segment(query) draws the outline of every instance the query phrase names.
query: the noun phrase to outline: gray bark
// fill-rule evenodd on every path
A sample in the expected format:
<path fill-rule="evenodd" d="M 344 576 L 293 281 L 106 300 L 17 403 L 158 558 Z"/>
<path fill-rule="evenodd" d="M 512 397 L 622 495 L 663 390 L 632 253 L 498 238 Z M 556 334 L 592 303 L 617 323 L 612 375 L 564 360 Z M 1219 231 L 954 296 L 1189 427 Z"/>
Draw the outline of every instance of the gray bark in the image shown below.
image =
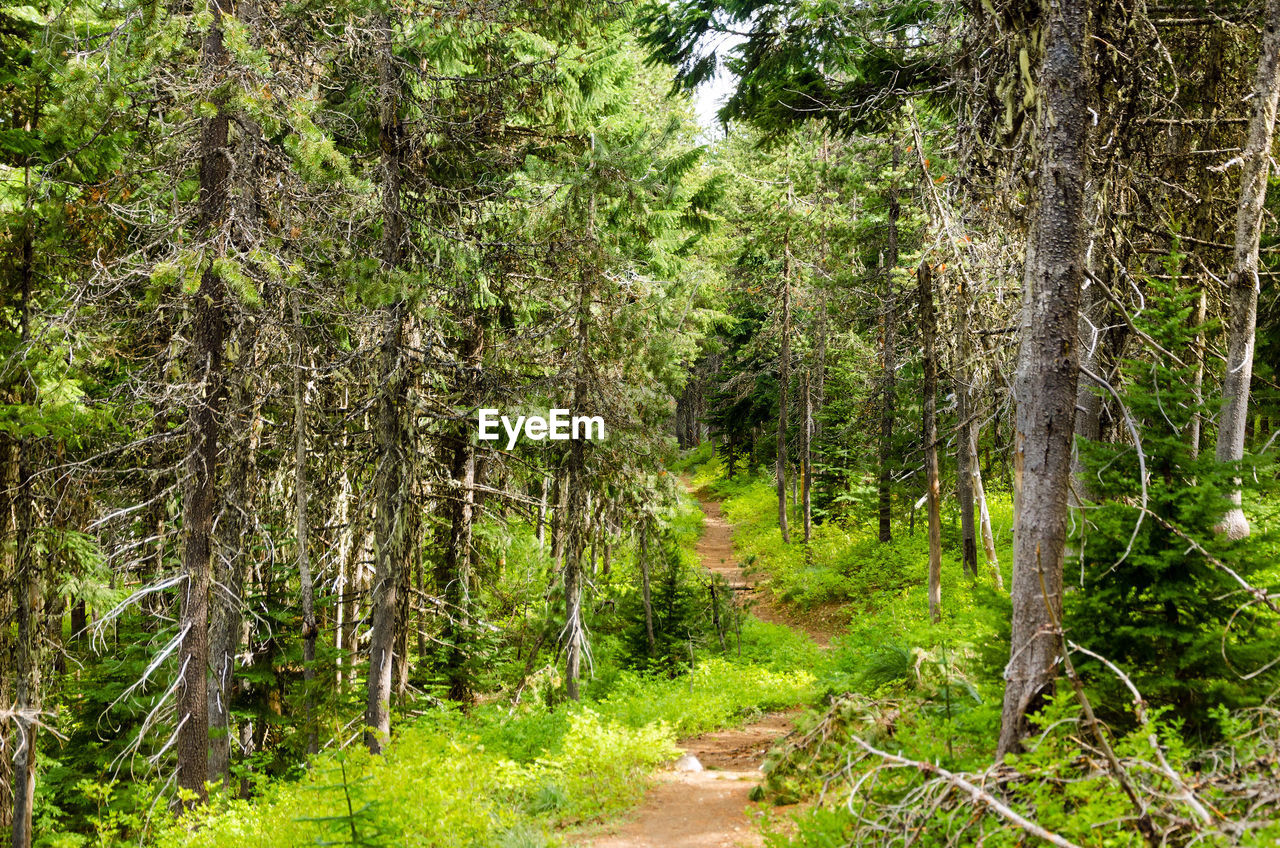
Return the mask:
<path fill-rule="evenodd" d="M 1053 691 L 1059 643 L 1054 624 L 1060 617 L 1075 404 L 1078 381 L 1078 317 L 1086 249 L 1085 190 L 1088 170 L 1089 0 L 1060 0 L 1044 6 L 1045 47 L 1039 78 L 1044 100 L 1040 126 L 1034 214 L 1029 234 L 1024 276 L 1019 358 L 1016 376 L 1014 567 L 1011 657 L 1005 672 L 1006 684 L 997 757 L 1019 749 L 1030 729 L 1027 720 Z"/>
<path fill-rule="evenodd" d="M 1215 457 L 1221 463 L 1237 462 L 1243 458 L 1254 350 L 1259 289 L 1258 266 L 1263 206 L 1265 201 L 1278 99 L 1280 95 L 1280 0 L 1268 0 L 1246 147 L 1242 157 L 1243 165 L 1240 198 L 1237 214 L 1232 268 L 1227 281 L 1229 291 L 1228 346 Z M 1238 488 L 1230 495 L 1231 504 L 1217 529 L 1231 539 L 1245 538 L 1250 532 L 1250 525 L 1242 510 L 1241 493 Z"/>
<path fill-rule="evenodd" d="M 812 448 L 811 444 L 813 428 L 812 395 L 810 371 L 806 370 L 803 375 L 802 398 L 803 419 L 801 426 L 801 443 L 802 509 L 804 542 L 807 546 L 811 542 L 812 530 L 812 506 L 811 499 L 812 477 Z"/>
<path fill-rule="evenodd" d="M 931 269 L 927 261 L 922 261 L 917 271 L 921 330 L 923 383 L 923 436 L 927 493 L 928 536 L 929 544 L 928 598 L 930 619 L 936 623 L 941 619 L 941 542 L 940 481 L 937 446 L 938 436 L 936 415 L 937 393 L 937 371 L 935 351 L 936 322 L 933 298 Z"/>
<path fill-rule="evenodd" d="M 34 539 L 35 522 L 29 462 L 31 444 L 19 443 L 18 467 L 14 503 L 14 519 L 16 550 L 13 586 L 17 636 L 15 656 L 15 715 L 13 720 L 11 785 L 12 797 L 11 845 L 15 848 L 30 848 L 33 837 L 34 796 L 36 783 L 36 741 L 39 724 L 36 715 L 41 706 L 40 641 L 39 629 L 43 581 L 37 561 Z"/>
<path fill-rule="evenodd" d="M 209 645 L 211 672 L 207 695 L 210 727 L 209 781 L 229 781 L 230 755 L 230 702 L 234 692 L 236 657 L 242 643 L 242 598 L 250 566 L 247 539 L 253 524 L 253 490 L 250 484 L 254 469 L 257 446 L 257 410 L 249 382 L 257 378 L 253 371 L 253 349 L 256 342 L 251 333 L 236 359 L 236 364 L 228 369 L 230 382 L 228 412 L 231 422 L 228 433 L 226 478 L 217 521 L 217 554 L 213 564 L 214 589 L 210 603 Z"/>
<path fill-rule="evenodd" d="M 969 370 L 971 357 L 969 302 L 967 275 L 962 274 L 959 286 L 959 296 L 957 306 L 957 365 L 955 371 L 955 384 L 958 424 L 956 439 L 957 477 L 957 498 L 961 520 L 962 568 L 972 578 L 977 579 L 977 548 L 974 512 L 976 463 L 972 446 L 976 426 L 973 419 L 972 398 L 972 377 Z"/>
<path fill-rule="evenodd" d="M 188 408 L 186 462 L 183 498 L 183 583 L 180 622 L 183 634 L 177 660 L 181 681 L 177 691 L 177 786 L 199 801 L 206 801 L 209 757 L 208 671 L 209 665 L 209 600 L 220 425 L 226 406 L 223 360 L 226 331 L 226 289 L 224 281 L 208 266 L 193 300 L 189 375 L 197 388 Z M 199 148 L 200 228 L 207 236 L 224 227 L 229 205 L 230 164 L 226 155 L 230 119 L 221 105 L 216 115 L 203 120 Z M 213 23 L 203 42 L 202 63 L 206 87 L 211 91 L 222 79 L 227 60 L 220 13 L 215 6 Z"/>
<path fill-rule="evenodd" d="M 403 342 L 404 304 L 400 300 L 387 307 L 380 356 L 380 395 L 375 429 L 378 457 L 374 484 L 377 513 L 374 530 L 375 562 L 365 720 L 365 744 L 374 753 L 381 753 L 390 739 L 390 699 L 393 677 L 393 655 L 398 630 L 399 594 L 407 549 L 406 504 L 410 490 L 407 415 L 409 382 Z M 391 21 L 384 15 L 378 14 L 374 24 L 378 39 L 377 58 L 382 190 L 382 234 L 381 257 L 384 270 L 391 271 L 400 265 L 402 222 L 400 191 L 402 162 L 400 114 L 401 84 L 393 53 Z"/>
<path fill-rule="evenodd" d="M 319 631 L 315 611 L 313 578 L 310 565 L 308 512 L 310 497 L 310 486 L 308 478 L 308 462 L 307 381 L 305 373 L 305 339 L 299 302 L 295 295 L 292 305 L 293 319 L 295 325 L 297 354 L 293 385 L 295 419 L 294 446 L 295 524 L 296 549 L 300 584 L 300 602 L 302 614 L 304 696 L 308 754 L 319 753 L 318 732 L 315 724 L 313 691 L 315 675 L 316 645 Z"/>
<path fill-rule="evenodd" d="M 886 249 L 881 261 L 885 285 L 882 343 L 883 348 L 879 448 L 878 505 L 879 541 L 885 543 L 892 541 L 891 514 L 891 467 L 893 447 L 893 426 L 896 412 L 896 308 L 893 276 L 898 260 L 898 220 L 900 213 L 898 190 L 895 184 L 890 190 L 889 200 Z M 900 161 L 900 149 L 896 142 L 892 150 L 892 164 L 896 171 Z"/>

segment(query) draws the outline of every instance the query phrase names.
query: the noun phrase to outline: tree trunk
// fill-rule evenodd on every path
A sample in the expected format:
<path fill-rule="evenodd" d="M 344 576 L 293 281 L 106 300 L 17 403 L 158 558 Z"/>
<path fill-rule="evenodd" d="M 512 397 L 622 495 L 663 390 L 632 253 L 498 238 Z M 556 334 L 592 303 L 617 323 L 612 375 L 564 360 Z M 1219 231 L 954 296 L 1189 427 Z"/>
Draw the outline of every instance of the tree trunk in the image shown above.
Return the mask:
<path fill-rule="evenodd" d="M 449 698 L 468 705 L 473 699 L 468 662 L 467 642 L 470 628 L 470 554 L 474 509 L 476 460 L 473 447 L 463 432 L 458 432 L 452 438 L 451 478 L 454 484 L 449 493 L 449 523 L 443 531 L 448 534 L 442 546 L 443 552 L 436 575 L 436 587 L 446 604 L 442 639 L 446 644 L 445 673 L 449 683 Z"/>
<path fill-rule="evenodd" d="M 582 616 L 582 600 L 581 559 L 584 548 L 581 529 L 585 516 L 584 444 L 582 439 L 573 439 L 571 443 L 567 482 L 569 488 L 568 495 L 567 539 L 564 570 L 564 585 L 566 609 L 566 695 L 572 700 L 580 700 L 579 676 L 585 639 Z M 575 404 L 575 410 L 581 408 Z"/>
<path fill-rule="evenodd" d="M 812 482 L 811 447 L 813 423 L 810 372 L 806 370 L 803 376 L 803 417 L 801 433 L 802 508 L 804 541 L 807 546 L 811 542 L 812 528 L 812 515 L 811 492 Z"/>
<path fill-rule="evenodd" d="M 407 423 L 409 382 L 403 339 L 405 305 L 401 300 L 387 306 L 381 347 L 380 384 L 382 388 L 375 427 L 378 460 L 374 484 L 377 515 L 375 521 L 375 571 L 373 588 L 365 721 L 365 743 L 372 753 L 381 753 L 390 740 L 390 699 L 393 676 L 393 654 L 397 638 L 401 572 L 406 564 L 406 504 L 411 486 L 407 467 L 411 461 Z M 400 80 L 393 53 L 391 21 L 383 14 L 378 14 L 374 23 L 378 40 L 377 61 L 382 183 L 381 206 L 383 225 L 381 252 L 382 270 L 391 272 L 400 265 L 402 229 L 400 198 L 401 168 Z"/>
<path fill-rule="evenodd" d="M 319 753 L 318 732 L 315 721 L 314 691 L 316 646 L 319 630 L 315 615 L 314 587 L 309 554 L 309 527 L 308 512 L 310 497 L 308 474 L 308 450 L 307 395 L 308 383 L 305 372 L 305 338 L 299 301 L 296 294 L 292 303 L 293 321 L 295 325 L 297 356 L 293 384 L 295 423 L 294 465 L 295 503 L 295 531 L 302 617 L 304 696 L 305 722 L 308 754 Z"/>
<path fill-rule="evenodd" d="M 1034 217 L 1029 234 L 1024 276 L 1019 358 L 1015 382 L 1016 414 L 1013 608 L 1011 658 L 1007 668 L 998 757 L 1019 749 L 1030 729 L 1026 718 L 1052 693 L 1060 641 L 1055 628 L 1061 612 L 1063 567 L 1078 368 L 1078 317 L 1086 248 L 1085 188 L 1087 180 L 1089 61 L 1087 51 L 1090 6 L 1087 0 L 1060 0 L 1046 19 L 1045 50 L 1039 79 L 1044 95 L 1043 117 L 1040 124 Z"/>
<path fill-rule="evenodd" d="M 1258 264 L 1263 207 L 1265 202 L 1277 105 L 1280 94 L 1280 0 L 1268 0 L 1247 142 L 1244 153 L 1240 197 L 1237 214 L 1232 269 L 1227 280 L 1230 302 L 1227 320 L 1228 346 L 1215 458 L 1220 463 L 1234 463 L 1243 459 L 1254 350 L 1259 289 Z M 1242 510 L 1241 492 L 1238 488 L 1230 495 L 1231 505 L 1217 528 L 1230 539 L 1240 539 L 1250 535 L 1250 525 Z"/>
<path fill-rule="evenodd" d="M 879 447 L 878 501 L 879 541 L 885 543 L 892 542 L 891 514 L 893 439 L 893 428 L 896 411 L 896 310 L 893 275 L 898 261 L 898 222 L 900 211 L 897 184 L 891 187 L 889 195 L 886 249 L 881 258 L 885 287 L 882 342 L 883 347 Z M 892 150 L 892 164 L 895 172 L 900 163 L 900 148 L 895 141 Z"/>
<path fill-rule="evenodd" d="M 235 663 L 242 641 L 242 611 L 245 581 L 249 571 L 248 536 L 252 529 L 254 492 L 252 482 L 257 446 L 257 408 L 250 383 L 258 378 L 252 366 L 257 333 L 250 332 L 248 337 L 229 343 L 232 350 L 240 349 L 228 371 L 229 395 L 227 411 L 232 426 L 228 427 L 226 477 L 217 520 L 217 554 L 212 565 L 214 588 L 210 601 L 209 645 L 211 672 L 207 695 L 210 729 L 208 779 L 212 782 L 229 781 L 231 701 L 235 690 Z"/>
<path fill-rule="evenodd" d="M 1195 412 L 1189 423 L 1189 450 L 1192 459 L 1197 459 L 1201 453 L 1204 427 L 1204 416 L 1202 410 L 1204 399 L 1203 391 L 1206 360 L 1206 343 L 1204 327 L 1207 317 L 1208 294 L 1206 281 L 1198 276 L 1197 281 L 1199 290 L 1196 308 L 1191 317 L 1192 325 L 1196 331 L 1194 339 L 1194 371 L 1192 379 L 1192 395 Z"/>
<path fill-rule="evenodd" d="M 649 657 L 654 657 L 656 653 L 656 641 L 654 631 L 653 612 L 651 596 L 651 570 L 648 549 L 648 536 L 649 524 L 646 519 L 642 519 L 639 530 L 637 557 L 641 574 L 642 586 L 642 601 L 644 613 L 648 651 Z"/>
<path fill-rule="evenodd" d="M 393 678 L 393 658 L 399 627 L 399 596 L 407 549 L 406 505 L 409 488 L 407 466 L 411 459 L 407 454 L 408 434 L 405 420 L 408 386 L 402 341 L 403 321 L 403 303 L 388 306 L 382 346 L 380 375 L 383 388 L 375 433 L 379 457 L 374 484 L 377 509 L 374 532 L 375 550 L 375 572 L 373 585 L 366 714 L 366 744 L 373 753 L 381 753 L 390 738 L 390 700 Z"/>
<path fill-rule="evenodd" d="M 928 596 L 930 619 L 936 623 L 941 619 L 941 541 L 940 486 L 937 444 L 938 438 L 936 415 L 937 391 L 937 371 L 935 353 L 936 322 L 933 298 L 931 269 L 926 259 L 918 267 L 919 300 L 922 348 L 923 392 L 923 436 L 926 478 L 929 549 Z"/>
<path fill-rule="evenodd" d="M 536 536 L 539 548 L 545 547 L 545 541 L 550 483 L 550 476 L 543 473 L 541 479 L 540 498 L 537 513 Z"/>
<path fill-rule="evenodd" d="M 180 622 L 183 634 L 178 659 L 181 682 L 178 688 L 177 786 L 192 795 L 182 804 L 208 800 L 205 783 L 209 775 L 209 719 L 207 694 L 209 659 L 209 598 L 220 426 L 225 410 L 225 376 L 223 372 L 227 298 L 225 283 L 211 265 L 205 268 L 192 305 L 190 375 L 198 389 L 190 400 L 187 425 L 186 472 L 182 507 L 184 539 L 182 600 Z M 199 156 L 200 229 L 210 235 L 223 228 L 229 203 L 230 164 L 226 154 L 230 119 L 221 105 L 216 115 L 202 121 Z M 211 90 L 220 83 L 226 58 L 220 13 L 215 6 L 213 23 L 204 40 L 202 62 L 207 87 Z"/>
<path fill-rule="evenodd" d="M 780 347 L 778 366 L 778 426 L 776 444 L 775 470 L 777 490 L 779 525 L 782 542 L 790 543 L 787 516 L 786 479 L 787 455 L 786 447 L 789 370 L 790 363 L 791 305 L 790 301 L 791 275 L 791 259 L 788 232 L 784 239 L 784 270 L 782 282 L 782 307 Z"/>
<path fill-rule="evenodd" d="M 229 782 L 231 698 L 235 689 L 235 660 L 241 642 L 243 589 L 248 569 L 246 535 L 253 529 L 251 518 L 255 493 L 250 480 L 256 446 L 253 426 L 256 410 L 253 386 L 259 379 L 252 366 L 256 349 L 257 325 L 242 321 L 228 331 L 227 370 L 231 386 L 227 408 L 229 419 L 219 426 L 229 433 L 227 478 L 215 521 L 218 548 L 212 563 L 213 589 L 210 599 L 209 649 L 211 665 L 207 694 L 209 721 L 209 780 Z M 258 192 L 261 186 L 260 159 L 261 130 L 248 114 L 237 114 L 233 123 L 239 128 L 231 155 L 235 163 L 226 180 L 229 225 L 243 231 L 254 226 L 260 215 Z M 236 18 L 244 25 L 252 45 L 260 46 L 257 0 L 243 0 L 235 5 Z M 243 412 L 252 406 L 255 411 L 246 417 Z M 227 150 L 214 153 L 226 157 Z"/>
<path fill-rule="evenodd" d="M 996 552 L 989 511 L 978 457 L 977 428 L 970 430 L 970 467 L 972 475 L 974 497 L 977 503 L 979 518 L 979 525 L 986 561 L 991 572 L 993 584 L 1000 590 L 1004 589 L 1003 580 Z"/>
<path fill-rule="evenodd" d="M 17 629 L 14 676 L 16 689 L 12 742 L 12 793 L 13 799 L 11 831 L 13 848 L 30 848 L 32 842 L 36 760 L 36 741 L 39 725 L 37 714 L 41 707 L 40 642 L 40 620 L 43 582 L 38 563 L 34 537 L 35 521 L 30 465 L 31 445 L 20 442 L 14 508 L 16 554 L 13 587 Z M 24 312 L 27 306 L 24 296 Z"/>
<path fill-rule="evenodd" d="M 970 328 L 970 308 L 967 275 L 961 274 L 957 311 L 957 366 L 955 370 L 955 385 L 958 425 L 956 437 L 957 477 L 957 500 L 960 512 L 961 525 L 962 565 L 964 572 L 976 580 L 978 574 L 976 532 L 974 518 L 974 501 L 976 464 L 972 446 L 975 428 L 972 391 Z"/>

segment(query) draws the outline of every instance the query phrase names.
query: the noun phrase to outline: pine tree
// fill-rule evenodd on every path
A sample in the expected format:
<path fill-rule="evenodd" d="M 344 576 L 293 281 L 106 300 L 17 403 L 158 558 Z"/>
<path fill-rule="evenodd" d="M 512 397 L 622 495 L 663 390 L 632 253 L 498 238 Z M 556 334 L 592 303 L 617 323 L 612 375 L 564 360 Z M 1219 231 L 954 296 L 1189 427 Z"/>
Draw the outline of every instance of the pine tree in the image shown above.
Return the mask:
<path fill-rule="evenodd" d="M 1096 502 L 1082 508 L 1075 541 L 1079 561 L 1068 565 L 1068 575 L 1079 574 L 1078 584 L 1069 595 L 1063 619 L 1069 638 L 1110 659 L 1129 674 L 1149 703 L 1170 706 L 1195 729 L 1203 729 L 1213 706 L 1243 706 L 1265 689 L 1240 677 L 1266 664 L 1280 648 L 1271 614 L 1240 592 L 1241 585 L 1188 543 L 1193 541 L 1247 580 L 1272 563 L 1274 542 L 1260 535 L 1233 543 L 1214 533 L 1226 495 L 1234 489 L 1233 472 L 1209 455 L 1196 456 L 1190 437 L 1195 419 L 1208 413 L 1195 397 L 1195 361 L 1176 362 L 1164 356 L 1125 359 L 1120 412 L 1141 437 L 1137 445 L 1131 435 L 1115 444 L 1080 439 L 1078 445 Z M 1187 322 L 1198 295 L 1151 279 L 1146 309 L 1137 325 L 1169 351 L 1190 351 L 1197 328 Z M 1092 672 L 1092 686 L 1105 693 L 1098 701 L 1116 714 L 1128 700 L 1119 681 L 1097 665 L 1080 663 Z M 1261 472 L 1246 479 L 1262 481 L 1272 475 Z"/>

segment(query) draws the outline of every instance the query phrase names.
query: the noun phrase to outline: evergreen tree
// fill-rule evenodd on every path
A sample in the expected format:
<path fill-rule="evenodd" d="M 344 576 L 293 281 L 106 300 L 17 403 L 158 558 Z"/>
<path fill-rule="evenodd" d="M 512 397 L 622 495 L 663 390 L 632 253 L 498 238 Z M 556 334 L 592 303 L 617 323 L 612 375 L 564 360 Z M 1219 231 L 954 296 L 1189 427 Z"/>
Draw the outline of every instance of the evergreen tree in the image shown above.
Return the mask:
<path fill-rule="evenodd" d="M 1078 444 L 1097 502 L 1083 506 L 1076 527 L 1077 562 L 1067 565 L 1069 579 L 1078 565 L 1078 584 L 1069 595 L 1063 619 L 1069 638 L 1110 659 L 1131 676 L 1148 702 L 1169 706 L 1194 729 L 1204 730 L 1212 707 L 1254 703 L 1267 685 L 1243 677 L 1266 665 L 1280 648 L 1274 615 L 1242 590 L 1238 582 L 1209 559 L 1216 558 L 1246 580 L 1253 580 L 1275 561 L 1276 540 L 1264 534 L 1231 543 L 1213 532 L 1235 475 L 1207 453 L 1194 456 L 1188 436 L 1194 419 L 1208 412 L 1193 394 L 1194 364 L 1143 356 L 1123 361 L 1125 380 L 1118 403 L 1128 437 L 1112 444 L 1082 440 Z M 1168 351 L 1189 351 L 1195 329 L 1188 321 L 1196 297 L 1159 280 L 1150 280 L 1147 309 L 1137 325 Z M 1120 682 L 1096 664 L 1083 663 L 1109 714 L 1121 714 L 1128 697 Z M 1255 495 L 1264 481 L 1275 478 L 1263 467 L 1246 476 Z"/>

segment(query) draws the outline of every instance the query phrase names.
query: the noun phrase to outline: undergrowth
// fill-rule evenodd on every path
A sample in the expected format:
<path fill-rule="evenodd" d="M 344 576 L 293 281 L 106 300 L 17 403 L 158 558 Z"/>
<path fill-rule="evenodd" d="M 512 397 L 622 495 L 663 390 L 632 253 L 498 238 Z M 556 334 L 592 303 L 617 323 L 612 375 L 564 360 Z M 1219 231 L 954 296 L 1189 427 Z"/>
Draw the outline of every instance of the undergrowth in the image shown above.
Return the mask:
<path fill-rule="evenodd" d="M 779 599 L 800 611 L 837 604 L 849 616 L 845 632 L 833 640 L 830 654 L 814 665 L 821 702 L 798 719 L 796 733 L 769 754 L 763 783 L 752 796 L 781 806 L 815 798 L 791 823 L 768 833 L 769 848 L 833 848 L 856 845 L 1025 845 L 1033 831 L 992 809 L 994 801 L 1078 846 L 1148 845 L 1134 801 L 1116 778 L 1072 688 L 1064 682 L 1055 700 L 1038 715 L 1040 731 L 1024 753 L 993 766 L 1009 640 L 1009 601 L 980 561 L 978 582 L 962 574 L 954 506 L 943 514 L 943 620 L 930 622 L 926 592 L 928 549 L 923 514 L 913 536 L 896 513 L 894 542 L 879 543 L 873 510 L 827 514 L 805 549 L 793 511 L 792 544 L 782 544 L 778 530 L 776 490 L 767 472 L 741 473 L 727 481 L 715 457 L 697 467 L 693 483 L 723 499 L 724 514 L 734 525 L 737 554 Z M 1272 815 L 1261 813 L 1275 793 L 1274 757 L 1280 746 L 1280 713 L 1265 706 L 1242 711 L 1213 710 L 1219 741 L 1208 746 L 1186 734 L 1183 721 L 1162 708 L 1141 714 L 1120 702 L 1111 712 L 1129 718 L 1105 734 L 1129 780 L 1165 844 L 1274 845 L 1280 828 Z M 988 493 L 1005 586 L 1010 582 L 1012 505 L 1007 495 Z M 1185 775 L 1205 803 L 1209 822 L 1201 821 L 1169 774 Z M 1097 704 L 1099 688 L 1116 689 L 1114 679 L 1083 681 Z M 989 794 L 979 801 L 958 780 Z M 1164 755 L 1169 770 L 1151 764 Z"/>
<path fill-rule="evenodd" d="M 539 848 L 561 844 L 563 831 L 616 814 L 638 800 L 657 765 L 676 757 L 675 739 L 741 723 L 765 712 L 812 703 L 821 694 L 817 678 L 832 671 L 826 657 L 805 635 L 746 616 L 727 635 L 724 649 L 704 636 L 681 662 L 656 674 L 628 667 L 625 640 L 602 619 L 594 640 L 594 666 L 581 703 L 555 701 L 555 680 L 525 690 L 522 696 L 487 701 L 466 712 L 443 706 L 426 711 L 399 733 L 386 753 L 376 758 L 357 746 L 321 754 L 298 779 L 265 781 L 251 801 L 216 792 L 208 805 L 177 819 L 163 809 L 151 810 L 148 843 L 163 848 L 281 848 L 305 845 L 414 846 L 445 848 Z M 698 568 L 695 548 L 702 514 L 688 503 L 669 517 L 668 533 L 686 577 Z M 95 837 L 64 833 L 44 843 L 51 846 L 124 845 L 117 835 L 140 829 L 135 815 L 128 822 L 107 816 L 95 821 Z M 112 784 L 96 784 L 85 789 L 110 799 Z M 636 565 L 623 556 L 614 564 L 620 573 Z M 628 597 L 616 595 L 618 609 L 627 609 Z M 617 592 L 633 580 L 619 579 Z"/>

